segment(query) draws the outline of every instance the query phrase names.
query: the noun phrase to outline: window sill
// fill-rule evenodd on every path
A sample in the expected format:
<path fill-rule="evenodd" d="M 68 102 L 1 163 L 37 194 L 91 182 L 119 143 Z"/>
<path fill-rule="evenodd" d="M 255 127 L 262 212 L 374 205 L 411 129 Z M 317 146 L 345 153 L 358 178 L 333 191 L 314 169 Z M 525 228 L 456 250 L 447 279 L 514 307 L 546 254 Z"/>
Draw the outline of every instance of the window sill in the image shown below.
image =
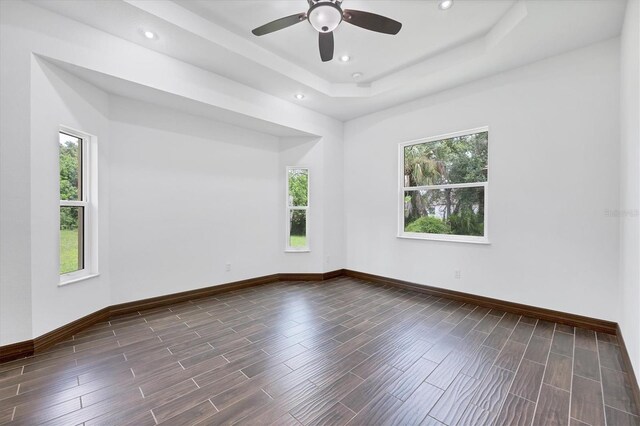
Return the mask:
<path fill-rule="evenodd" d="M 58 285 L 58 287 L 60 287 L 79 282 L 83 281 L 100 276 L 99 272 L 93 274 L 89 274 L 71 278 L 69 278 L 63 281 L 61 280 Z"/>
<path fill-rule="evenodd" d="M 285 253 L 309 253 L 310 251 L 310 249 L 302 249 L 298 250 L 294 249 L 285 249 Z"/>
<path fill-rule="evenodd" d="M 406 239 L 438 241 L 446 242 L 463 243 L 486 245 L 490 245 L 491 243 L 487 237 L 477 237 L 457 236 L 438 234 L 422 234 L 404 233 L 397 236 L 397 238 Z"/>

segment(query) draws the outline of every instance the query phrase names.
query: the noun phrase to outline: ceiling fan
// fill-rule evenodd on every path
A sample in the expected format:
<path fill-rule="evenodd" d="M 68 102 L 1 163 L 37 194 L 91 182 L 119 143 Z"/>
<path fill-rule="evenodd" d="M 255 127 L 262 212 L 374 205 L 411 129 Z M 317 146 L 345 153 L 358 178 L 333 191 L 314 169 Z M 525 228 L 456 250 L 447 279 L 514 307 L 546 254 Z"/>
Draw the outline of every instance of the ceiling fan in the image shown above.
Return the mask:
<path fill-rule="evenodd" d="M 274 32 L 288 27 L 303 21 L 308 20 L 314 29 L 319 32 L 319 45 L 320 55 L 323 62 L 332 60 L 334 52 L 334 43 L 333 32 L 339 25 L 343 21 L 365 29 L 377 32 L 394 35 L 400 31 L 402 24 L 390 18 L 368 12 L 348 9 L 342 9 L 342 0 L 307 0 L 309 7 L 308 11 L 292 15 L 275 20 L 252 30 L 253 35 L 260 36 Z"/>

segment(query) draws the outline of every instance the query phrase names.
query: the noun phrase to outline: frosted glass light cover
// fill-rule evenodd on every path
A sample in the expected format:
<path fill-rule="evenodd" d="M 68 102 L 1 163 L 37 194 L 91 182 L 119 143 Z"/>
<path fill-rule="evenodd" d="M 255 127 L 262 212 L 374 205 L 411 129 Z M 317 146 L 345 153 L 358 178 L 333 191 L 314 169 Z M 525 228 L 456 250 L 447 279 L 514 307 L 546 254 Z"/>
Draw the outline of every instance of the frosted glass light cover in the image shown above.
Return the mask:
<path fill-rule="evenodd" d="M 340 9 L 331 2 L 326 2 L 325 4 L 321 3 L 311 9 L 308 15 L 308 19 L 312 26 L 319 32 L 327 33 L 335 30 L 342 20 L 342 13 Z"/>

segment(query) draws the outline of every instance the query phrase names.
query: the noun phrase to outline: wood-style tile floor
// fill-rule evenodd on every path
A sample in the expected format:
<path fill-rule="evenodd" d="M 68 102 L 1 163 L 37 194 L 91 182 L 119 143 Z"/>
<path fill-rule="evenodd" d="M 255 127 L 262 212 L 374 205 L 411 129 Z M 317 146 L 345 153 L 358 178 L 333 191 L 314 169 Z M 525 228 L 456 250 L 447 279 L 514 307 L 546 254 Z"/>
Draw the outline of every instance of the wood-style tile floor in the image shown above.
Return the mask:
<path fill-rule="evenodd" d="M 233 292 L 118 318 L 95 326 L 35 357 L 0 364 L 0 424 L 119 425 L 191 424 L 362 425 L 640 425 L 639 408 L 634 405 L 616 337 L 593 332 L 398 289 L 375 286 L 345 277 L 319 283 L 277 283 Z"/>

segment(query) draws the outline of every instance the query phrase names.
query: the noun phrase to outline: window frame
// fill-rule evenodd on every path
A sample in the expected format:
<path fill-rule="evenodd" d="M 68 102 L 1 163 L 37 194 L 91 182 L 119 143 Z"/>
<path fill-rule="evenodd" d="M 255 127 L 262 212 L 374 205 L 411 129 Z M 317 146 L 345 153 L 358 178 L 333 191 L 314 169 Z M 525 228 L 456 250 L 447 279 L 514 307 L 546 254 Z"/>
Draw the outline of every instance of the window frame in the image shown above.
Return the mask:
<path fill-rule="evenodd" d="M 422 144 L 478 133 L 487 132 L 487 143 L 489 143 L 489 126 L 481 127 L 423 138 L 399 143 L 398 148 L 398 219 L 397 238 L 452 242 L 456 242 L 478 244 L 490 244 L 489 235 L 489 186 L 490 152 L 487 156 L 487 180 L 484 182 L 480 182 L 434 185 L 428 185 L 409 187 L 404 187 L 404 151 L 405 147 L 415 145 Z M 484 236 L 420 233 L 404 231 L 404 197 L 405 191 L 434 190 L 444 189 L 467 188 L 471 188 L 484 187 Z"/>
<path fill-rule="evenodd" d="M 309 214 L 311 197 L 310 186 L 311 188 L 310 168 L 306 166 L 287 166 L 285 174 L 285 206 L 286 210 L 285 219 L 285 252 L 290 253 L 307 253 L 311 251 L 310 246 L 309 225 L 310 221 Z M 301 170 L 299 169 L 307 170 L 307 206 L 289 206 L 289 172 L 292 170 Z M 305 224 L 306 246 L 302 247 L 292 247 L 290 244 L 290 230 L 291 222 L 290 217 L 292 210 L 305 211 Z"/>
<path fill-rule="evenodd" d="M 82 268 L 65 274 L 59 274 L 59 282 L 60 286 L 83 280 L 98 275 L 97 264 L 97 220 L 96 216 L 97 200 L 97 160 L 96 137 L 81 131 L 65 126 L 60 126 L 58 130 L 58 150 L 59 148 L 59 137 L 61 133 L 80 139 L 80 172 L 81 180 L 78 200 L 59 200 L 58 221 L 58 268 L 60 264 L 60 211 L 62 207 L 82 207 L 83 216 L 82 225 L 79 230 L 82 234 Z M 60 185 L 60 177 L 58 172 L 58 185 Z"/>

